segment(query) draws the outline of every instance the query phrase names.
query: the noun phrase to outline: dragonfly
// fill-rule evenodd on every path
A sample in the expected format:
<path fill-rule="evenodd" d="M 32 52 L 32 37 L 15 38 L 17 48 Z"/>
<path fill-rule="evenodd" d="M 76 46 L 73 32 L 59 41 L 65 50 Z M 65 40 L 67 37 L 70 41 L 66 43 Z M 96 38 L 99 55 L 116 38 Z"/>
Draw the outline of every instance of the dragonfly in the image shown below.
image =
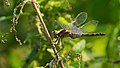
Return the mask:
<path fill-rule="evenodd" d="M 58 20 L 56 21 L 62 28 L 63 29 L 53 31 L 52 34 L 53 37 L 56 38 L 56 42 L 57 40 L 59 44 L 60 40 L 61 42 L 63 38 L 67 37 L 71 37 L 72 39 L 84 36 L 103 36 L 106 34 L 102 33 L 90 33 L 91 30 L 92 32 L 92 28 L 93 29 L 97 26 L 98 22 L 97 20 L 93 20 L 86 22 L 87 17 L 87 13 L 85 12 L 80 12 L 73 20 L 71 23 L 67 24 L 65 24 Z M 86 31 L 89 30 L 90 30 L 90 31 Z"/>

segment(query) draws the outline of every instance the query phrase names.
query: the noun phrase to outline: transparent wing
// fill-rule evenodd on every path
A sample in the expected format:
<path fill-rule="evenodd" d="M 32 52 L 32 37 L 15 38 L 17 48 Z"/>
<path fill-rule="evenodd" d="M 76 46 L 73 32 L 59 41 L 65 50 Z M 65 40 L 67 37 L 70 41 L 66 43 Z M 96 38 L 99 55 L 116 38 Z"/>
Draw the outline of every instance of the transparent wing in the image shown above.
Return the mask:
<path fill-rule="evenodd" d="M 57 22 L 61 27 L 62 28 L 66 28 L 68 26 L 66 25 L 61 22 L 57 20 L 54 21 Z"/>
<path fill-rule="evenodd" d="M 64 17 L 59 17 L 58 20 L 55 21 L 63 28 L 66 28 L 69 24 L 67 20 L 66 21 Z"/>
<path fill-rule="evenodd" d="M 76 17 L 73 22 L 74 25 L 78 27 L 82 25 L 84 22 L 85 24 L 85 22 L 87 18 L 87 13 L 85 12 L 80 12 Z"/>
<path fill-rule="evenodd" d="M 97 27 L 98 21 L 94 20 L 92 20 L 88 22 L 80 27 L 80 30 L 83 32 L 94 32 L 95 31 Z"/>
<path fill-rule="evenodd" d="M 70 31 L 74 33 L 77 33 L 82 34 L 83 33 L 80 29 L 75 26 L 71 26 L 73 27 L 69 28 Z"/>

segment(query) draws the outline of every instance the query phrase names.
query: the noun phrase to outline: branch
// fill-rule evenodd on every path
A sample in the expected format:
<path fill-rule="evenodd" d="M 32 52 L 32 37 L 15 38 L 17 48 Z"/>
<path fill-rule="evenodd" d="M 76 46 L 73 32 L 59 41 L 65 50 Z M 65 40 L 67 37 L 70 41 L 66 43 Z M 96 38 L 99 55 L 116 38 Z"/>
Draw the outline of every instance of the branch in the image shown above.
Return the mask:
<path fill-rule="evenodd" d="M 15 38 L 17 42 L 21 45 L 22 45 L 22 44 L 21 40 L 17 37 L 17 33 L 16 26 L 18 24 L 18 20 L 20 16 L 23 12 L 22 11 L 24 7 L 27 2 L 27 0 L 23 0 L 20 4 L 15 7 L 14 10 L 13 14 L 14 16 L 12 20 L 12 27 L 10 28 L 10 32 L 14 32 Z M 19 8 L 20 8 L 20 12 L 18 14 L 16 13 L 18 9 Z"/>
<path fill-rule="evenodd" d="M 31 2 L 33 6 L 33 7 L 35 10 L 37 14 L 39 19 L 44 31 L 45 31 L 45 32 L 50 43 L 53 49 L 55 55 L 57 59 L 58 61 L 59 60 L 59 64 L 60 64 L 61 68 L 64 68 L 64 66 L 61 60 L 60 61 L 59 58 L 59 56 L 53 41 L 52 40 L 52 39 L 48 31 L 44 22 L 42 18 L 41 13 L 36 4 L 34 1 L 34 0 L 31 1 Z"/>

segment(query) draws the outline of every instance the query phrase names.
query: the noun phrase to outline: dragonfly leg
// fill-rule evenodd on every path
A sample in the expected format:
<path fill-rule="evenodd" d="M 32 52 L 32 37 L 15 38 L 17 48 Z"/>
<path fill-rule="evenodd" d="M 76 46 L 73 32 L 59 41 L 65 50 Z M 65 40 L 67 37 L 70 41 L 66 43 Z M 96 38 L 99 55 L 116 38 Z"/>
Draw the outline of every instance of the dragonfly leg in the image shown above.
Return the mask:
<path fill-rule="evenodd" d="M 62 44 L 62 49 L 61 47 L 58 51 L 58 53 L 62 50 L 64 49 L 64 43 L 62 37 L 60 40 Z"/>
<path fill-rule="evenodd" d="M 60 45 L 60 40 L 61 42 L 60 38 L 61 37 L 57 38 L 57 45 Z"/>
<path fill-rule="evenodd" d="M 57 37 L 55 41 L 54 41 L 56 45 L 59 45 L 60 43 L 60 38 L 58 36 L 58 39 Z"/>
<path fill-rule="evenodd" d="M 64 43 L 62 38 L 61 40 L 62 46 L 61 50 L 65 49 L 64 48 Z"/>
<path fill-rule="evenodd" d="M 56 38 L 55 42 L 57 42 L 59 38 Z"/>
<path fill-rule="evenodd" d="M 55 40 L 56 44 L 54 45 L 60 45 L 61 38 L 59 37 Z"/>
<path fill-rule="evenodd" d="M 55 44 L 56 47 L 56 45 L 60 45 L 61 38 L 59 37 L 54 41 L 58 43 Z M 59 49 L 57 53 L 58 53 L 63 49 Z"/>

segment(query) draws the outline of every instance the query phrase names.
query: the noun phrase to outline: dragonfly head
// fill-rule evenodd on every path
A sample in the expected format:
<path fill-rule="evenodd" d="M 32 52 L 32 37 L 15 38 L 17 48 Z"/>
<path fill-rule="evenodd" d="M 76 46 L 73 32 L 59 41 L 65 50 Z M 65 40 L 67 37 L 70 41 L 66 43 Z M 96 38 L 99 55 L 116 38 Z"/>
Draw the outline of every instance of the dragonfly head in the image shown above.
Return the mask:
<path fill-rule="evenodd" d="M 58 34 L 60 32 L 56 31 L 54 31 L 53 30 L 52 35 L 54 38 L 58 38 L 59 37 Z"/>

